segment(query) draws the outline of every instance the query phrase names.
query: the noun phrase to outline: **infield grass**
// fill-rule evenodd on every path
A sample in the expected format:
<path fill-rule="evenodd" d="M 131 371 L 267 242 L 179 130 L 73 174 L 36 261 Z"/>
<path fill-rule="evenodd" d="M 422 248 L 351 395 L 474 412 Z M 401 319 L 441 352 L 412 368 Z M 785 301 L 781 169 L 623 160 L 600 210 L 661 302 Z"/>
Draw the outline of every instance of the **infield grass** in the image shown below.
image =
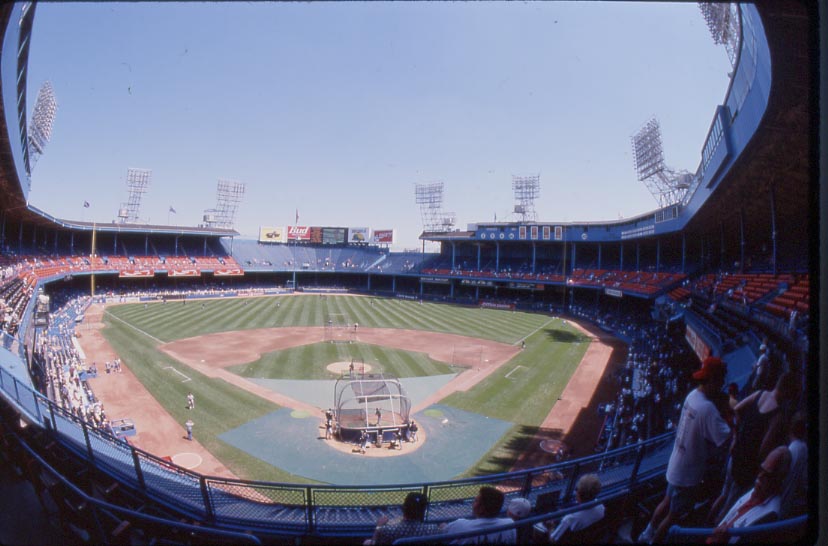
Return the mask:
<path fill-rule="evenodd" d="M 107 308 L 104 335 L 138 378 L 174 418 L 182 422 L 191 416 L 196 423 L 194 436 L 235 473 L 245 479 L 305 483 L 309 480 L 283 472 L 217 439 L 220 434 L 275 410 L 276 406 L 223 381 L 205 377 L 156 350 L 157 344 L 210 333 L 260 328 L 298 326 L 323 326 L 332 315 L 339 323 L 357 323 L 367 327 L 415 329 L 463 335 L 518 345 L 525 339 L 526 349 L 467 392 L 454 393 L 440 403 L 516 424 L 467 474 L 472 475 L 508 471 L 530 439 L 529 432 L 540 425 L 554 404 L 586 350 L 588 338 L 570 326 L 546 315 L 367 297 L 302 295 L 186 301 L 180 302 L 117 305 Z M 354 359 L 382 363 L 383 370 L 402 377 L 450 373 L 450 368 L 423 355 L 363 344 L 326 344 L 322 343 L 265 354 L 259 361 L 236 367 L 232 370 L 244 376 L 292 379 L 330 378 L 324 366 L 330 362 Z M 187 411 L 183 404 L 188 390 L 197 397 L 196 414 Z M 173 366 L 192 379 L 183 383 L 166 366 Z"/>
<path fill-rule="evenodd" d="M 328 371 L 327 364 L 335 362 L 348 362 L 354 360 L 358 372 L 362 363 L 369 365 L 371 373 L 383 372 L 399 378 L 449 374 L 458 371 L 444 363 L 432 359 L 424 353 L 403 351 L 366 343 L 336 344 L 323 342 L 290 348 L 265 354 L 257 361 L 227 368 L 244 377 L 279 379 L 325 380 L 339 378 L 341 374 Z"/>

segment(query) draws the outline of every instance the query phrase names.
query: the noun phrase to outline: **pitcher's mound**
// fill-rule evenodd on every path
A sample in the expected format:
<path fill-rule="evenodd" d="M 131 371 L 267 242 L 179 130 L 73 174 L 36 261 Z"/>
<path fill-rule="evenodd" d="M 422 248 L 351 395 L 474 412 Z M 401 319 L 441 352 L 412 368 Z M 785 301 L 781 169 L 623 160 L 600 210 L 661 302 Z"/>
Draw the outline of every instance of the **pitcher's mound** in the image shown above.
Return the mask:
<path fill-rule="evenodd" d="M 352 362 L 348 361 L 342 361 L 340 362 L 334 362 L 328 365 L 326 369 L 335 374 L 349 373 Z M 353 363 L 355 373 L 359 374 L 371 372 L 372 368 L 369 364 L 357 363 Z"/>

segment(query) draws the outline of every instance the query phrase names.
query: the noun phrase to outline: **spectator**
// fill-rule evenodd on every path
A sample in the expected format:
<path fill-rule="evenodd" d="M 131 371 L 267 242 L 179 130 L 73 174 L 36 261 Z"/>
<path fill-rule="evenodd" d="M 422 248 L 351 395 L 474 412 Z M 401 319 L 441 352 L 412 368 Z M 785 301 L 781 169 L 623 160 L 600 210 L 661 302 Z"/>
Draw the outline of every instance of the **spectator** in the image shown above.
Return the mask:
<path fill-rule="evenodd" d="M 447 533 L 453 533 L 479 531 L 483 531 L 488 528 L 512 523 L 511 518 L 501 518 L 497 517 L 503 507 L 504 497 L 502 492 L 492 486 L 482 486 L 474 500 L 472 508 L 473 519 L 460 518 L 443 526 L 440 532 Z M 516 529 L 510 529 L 454 540 L 453 544 L 470 544 L 491 543 L 516 544 Z"/>
<path fill-rule="evenodd" d="M 766 377 L 768 374 L 769 362 L 768 347 L 763 343 L 760 347 L 760 354 L 753 366 L 750 383 L 753 390 L 757 390 L 765 388 Z"/>
<path fill-rule="evenodd" d="M 507 516 L 516 522 L 529 516 L 531 512 L 531 503 L 526 498 L 518 497 L 511 500 L 507 507 Z M 518 544 L 524 544 L 528 543 L 531 535 L 531 526 L 525 525 L 516 529 L 516 540 Z"/>
<path fill-rule="evenodd" d="M 556 526 L 550 521 L 535 525 L 535 530 L 548 532 L 549 541 L 553 543 L 566 542 L 565 534 L 582 531 L 600 522 L 605 517 L 605 508 L 603 504 L 598 505 L 565 515 Z M 593 501 L 601 490 L 601 482 L 596 474 L 585 474 L 579 478 L 575 488 L 576 500 L 579 505 Z M 597 539 L 601 537 L 593 537 Z"/>
<path fill-rule="evenodd" d="M 701 368 L 691 375 L 700 385 L 688 394 L 683 405 L 672 452 L 668 464 L 666 475 L 668 485 L 665 496 L 654 512 L 648 525 L 638 538 L 639 543 L 661 542 L 670 526 L 681 516 L 691 510 L 699 494 L 700 486 L 708 465 L 708 460 L 713 453 L 712 446 L 722 447 L 730 436 L 730 427 L 711 400 L 722 390 L 726 374 L 726 366 L 720 358 L 711 356 L 704 360 Z"/>
<path fill-rule="evenodd" d="M 730 383 L 727 389 L 729 400 L 729 404 L 731 409 L 735 411 L 735 409 L 739 402 L 738 397 L 738 385 L 735 383 Z"/>
<path fill-rule="evenodd" d="M 791 455 L 791 464 L 787 479 L 781 494 L 782 518 L 796 517 L 807 512 L 808 462 L 808 449 L 805 439 L 807 431 L 806 420 L 806 414 L 800 411 L 793 416 L 790 428 L 790 441 L 788 448 Z"/>
<path fill-rule="evenodd" d="M 725 481 L 722 491 L 711 508 L 711 520 L 718 521 L 736 500 L 751 487 L 759 468 L 760 463 L 772 449 L 786 442 L 785 432 L 790 411 L 789 406 L 799 395 L 799 381 L 795 373 L 788 372 L 780 376 L 773 391 L 755 391 L 736 406 L 737 425 L 731 446 Z"/>
<path fill-rule="evenodd" d="M 762 463 L 755 480 L 753 489 L 740 498 L 723 518 L 707 541 L 708 544 L 733 543 L 739 539 L 729 536 L 728 529 L 737 528 L 766 523 L 778 520 L 781 512 L 781 497 L 780 493 L 789 471 L 791 460 L 791 454 L 786 446 L 779 446 L 772 451 Z"/>
<path fill-rule="evenodd" d="M 364 546 L 392 544 L 396 539 L 411 536 L 424 536 L 435 534 L 438 530 L 437 525 L 424 522 L 427 505 L 426 497 L 422 493 L 412 492 L 406 496 L 403 505 L 403 516 L 389 521 L 388 516 L 382 516 L 378 519 L 376 529 L 372 538 L 365 541 Z"/>

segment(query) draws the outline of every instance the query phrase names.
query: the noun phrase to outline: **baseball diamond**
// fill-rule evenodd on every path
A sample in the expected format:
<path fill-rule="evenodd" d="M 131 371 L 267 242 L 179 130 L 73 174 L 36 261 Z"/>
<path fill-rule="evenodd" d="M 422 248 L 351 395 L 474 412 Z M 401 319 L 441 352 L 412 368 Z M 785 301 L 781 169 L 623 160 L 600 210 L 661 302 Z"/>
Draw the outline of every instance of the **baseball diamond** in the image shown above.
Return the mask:
<path fill-rule="evenodd" d="M 128 544 L 733 543 L 811 544 L 826 534 L 828 511 L 816 502 L 826 398 L 817 375 L 826 368 L 824 294 L 825 187 L 815 185 L 820 129 L 817 52 L 827 47 L 818 8 L 800 0 L 766 3 L 319 3 L 177 3 L 108 5 L 34 2 L 0 4 L 0 544 Z M 218 178 L 215 207 L 200 209 L 211 172 L 236 173 L 243 180 Z M 418 206 L 419 225 L 404 214 L 403 193 Z"/>
<path fill-rule="evenodd" d="M 550 394 L 565 394 L 566 401 L 557 401 L 558 395 L 550 396 L 548 383 L 528 399 L 511 396 L 514 387 L 504 387 L 503 397 L 510 402 L 504 407 L 494 408 L 481 404 L 476 410 L 500 415 L 522 426 L 539 426 L 538 441 L 551 433 L 544 423 L 555 423 L 554 436 L 564 438 L 579 412 L 590 403 L 593 392 L 608 366 L 611 350 L 589 351 L 592 346 L 609 347 L 600 339 L 570 322 L 565 331 L 578 332 L 571 339 L 574 343 L 561 344 L 550 339 L 545 330 L 555 325 L 564 328 L 562 321 L 545 315 L 521 314 L 524 330 L 515 330 L 515 315 L 511 312 L 486 311 L 487 319 L 479 325 L 480 332 L 490 335 L 502 331 L 498 325 L 508 323 L 515 341 L 507 343 L 449 333 L 373 327 L 377 320 L 367 316 L 387 307 L 400 313 L 417 313 L 424 322 L 432 311 L 447 312 L 447 307 L 349 296 L 330 296 L 324 303 L 312 296 L 262 298 L 242 308 L 259 317 L 267 317 L 259 306 L 278 308 L 285 326 L 271 329 L 250 328 L 167 341 L 157 346 L 158 350 L 198 373 L 194 378 L 214 378 L 244 390 L 274 404 L 304 411 L 319 418 L 321 436 L 324 437 L 324 410 L 333 407 L 339 429 L 336 441 L 345 443 L 344 450 L 348 451 L 362 430 L 368 432 L 375 446 L 378 431 L 382 429 L 386 445 L 393 440 L 395 431 L 406 436 L 409 410 L 415 420 L 418 413 L 456 393 L 467 392 L 479 384 L 498 384 L 509 380 L 505 364 L 521 356 L 529 367 L 527 356 L 552 355 L 564 348 L 561 358 L 574 359 L 571 363 L 560 362 L 558 389 Z M 314 373 L 301 363 L 296 366 L 304 369 L 298 377 L 325 377 L 329 381 L 350 382 L 350 363 L 354 362 L 354 379 L 386 372 L 409 354 L 425 354 L 436 363 L 444 362 L 433 371 L 454 370 L 451 381 L 435 383 L 412 408 L 406 397 L 407 412 L 400 412 L 394 396 L 381 402 L 370 396 L 352 397 L 361 407 L 348 411 L 337 408 L 336 393 L 323 387 L 327 382 L 320 378 L 293 383 L 289 392 L 264 388 L 245 368 L 258 369 L 268 356 L 291 349 L 325 348 L 324 326 L 293 326 L 310 307 L 330 304 L 338 299 L 347 298 L 360 323 L 357 343 L 352 349 L 385 347 L 407 351 L 401 355 L 394 354 L 387 362 L 367 363 L 361 358 L 339 361 L 335 366 L 322 360 Z M 142 304 L 108 307 L 94 306 L 87 311 L 79 340 L 88 359 L 114 358 L 116 351 L 101 334 L 111 337 L 102 326 L 102 320 L 114 328 L 132 329 L 139 338 L 164 340 L 176 334 L 164 325 L 164 313 L 174 308 L 156 303 L 145 309 Z M 171 455 L 170 440 L 157 432 L 163 421 L 170 421 L 163 428 L 175 429 L 180 392 L 171 396 L 168 409 L 153 387 L 155 377 L 141 380 L 156 393 L 157 403 L 130 403 L 135 397 L 124 397 L 122 391 L 109 392 L 115 385 L 109 376 L 100 376 L 91 382 L 110 411 L 129 416 L 137 422 L 138 434 L 132 439 L 135 445 L 161 455 Z M 158 368 L 157 359 L 140 371 L 127 347 L 116 352 L 127 364 L 125 376 L 137 383 L 147 372 Z M 211 302 L 210 328 L 216 331 L 221 316 L 239 305 L 240 301 L 223 300 Z M 482 310 L 457 308 L 450 312 L 454 315 L 433 323 L 435 328 L 464 323 Z M 234 457 L 223 475 L 262 478 L 245 470 L 244 457 Z M 495 442 L 478 455 L 483 457 L 489 449 L 512 458 L 514 467 L 530 453 L 524 451 L 510 455 L 496 444 L 509 443 L 506 437 Z M 575 452 L 588 452 L 597 429 L 590 434 L 567 440 L 576 446 Z M 210 420 L 223 421 L 222 413 L 237 413 L 238 402 L 223 408 L 210 408 Z M 412 452 L 404 445 L 402 450 L 368 450 L 371 456 L 400 457 Z M 588 382 L 566 389 L 568 377 L 573 372 L 591 377 Z M 430 432 L 424 427 L 418 434 L 417 450 L 428 450 Z M 534 352 L 521 352 L 517 340 L 539 338 Z M 123 385 L 122 377 L 118 377 L 118 386 L 130 392 L 144 390 L 141 384 Z M 188 382 L 185 389 L 194 391 L 198 400 L 211 398 L 210 394 L 200 394 L 198 386 Z M 203 423 L 190 449 L 199 444 L 210 425 Z M 318 438 L 314 435 L 303 438 L 291 437 L 293 442 L 305 442 L 312 447 Z M 176 311 L 177 327 L 190 332 L 185 319 Z M 143 322 L 159 322 L 164 332 L 155 332 Z M 319 400 L 319 388 L 330 393 L 314 406 L 305 400 Z M 201 309 L 192 305 L 193 320 L 203 320 Z M 383 414 L 378 426 L 374 412 L 381 404 Z M 279 470 L 267 470 L 263 476 L 281 476 Z M 205 451 L 203 461 L 220 461 Z M 525 411 L 527 402 L 539 406 L 531 412 Z M 412 370 L 410 364 L 400 369 L 419 374 L 427 372 Z M 475 404 L 466 402 L 461 407 L 475 411 Z M 435 452 L 432 458 L 437 461 L 447 454 Z M 366 483 L 373 481 L 370 472 L 362 476 Z M 399 382 L 416 381 L 415 377 L 401 377 Z M 313 392 L 307 396 L 301 396 L 303 388 Z M 453 445 L 445 445 L 441 450 L 453 450 Z M 453 361 L 453 367 L 446 368 L 447 361 Z M 206 406 L 202 401 L 196 410 Z"/>

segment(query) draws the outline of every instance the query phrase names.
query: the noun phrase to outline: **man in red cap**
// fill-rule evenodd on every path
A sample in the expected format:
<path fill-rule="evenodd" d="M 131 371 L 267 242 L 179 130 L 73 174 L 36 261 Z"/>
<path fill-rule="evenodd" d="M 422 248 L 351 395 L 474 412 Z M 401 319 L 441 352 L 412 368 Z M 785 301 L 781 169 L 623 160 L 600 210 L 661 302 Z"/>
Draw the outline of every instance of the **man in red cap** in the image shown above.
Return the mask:
<path fill-rule="evenodd" d="M 668 529 L 679 517 L 692 509 L 698 495 L 698 490 L 705 472 L 707 462 L 713 450 L 713 446 L 720 447 L 730 438 L 731 429 L 712 400 L 723 388 L 726 375 L 726 366 L 720 358 L 711 356 L 704 360 L 700 369 L 693 373 L 692 378 L 700 384 L 688 394 L 684 402 L 666 475 L 668 485 L 665 497 L 657 507 L 648 525 L 639 537 L 638 542 L 661 543 Z"/>

